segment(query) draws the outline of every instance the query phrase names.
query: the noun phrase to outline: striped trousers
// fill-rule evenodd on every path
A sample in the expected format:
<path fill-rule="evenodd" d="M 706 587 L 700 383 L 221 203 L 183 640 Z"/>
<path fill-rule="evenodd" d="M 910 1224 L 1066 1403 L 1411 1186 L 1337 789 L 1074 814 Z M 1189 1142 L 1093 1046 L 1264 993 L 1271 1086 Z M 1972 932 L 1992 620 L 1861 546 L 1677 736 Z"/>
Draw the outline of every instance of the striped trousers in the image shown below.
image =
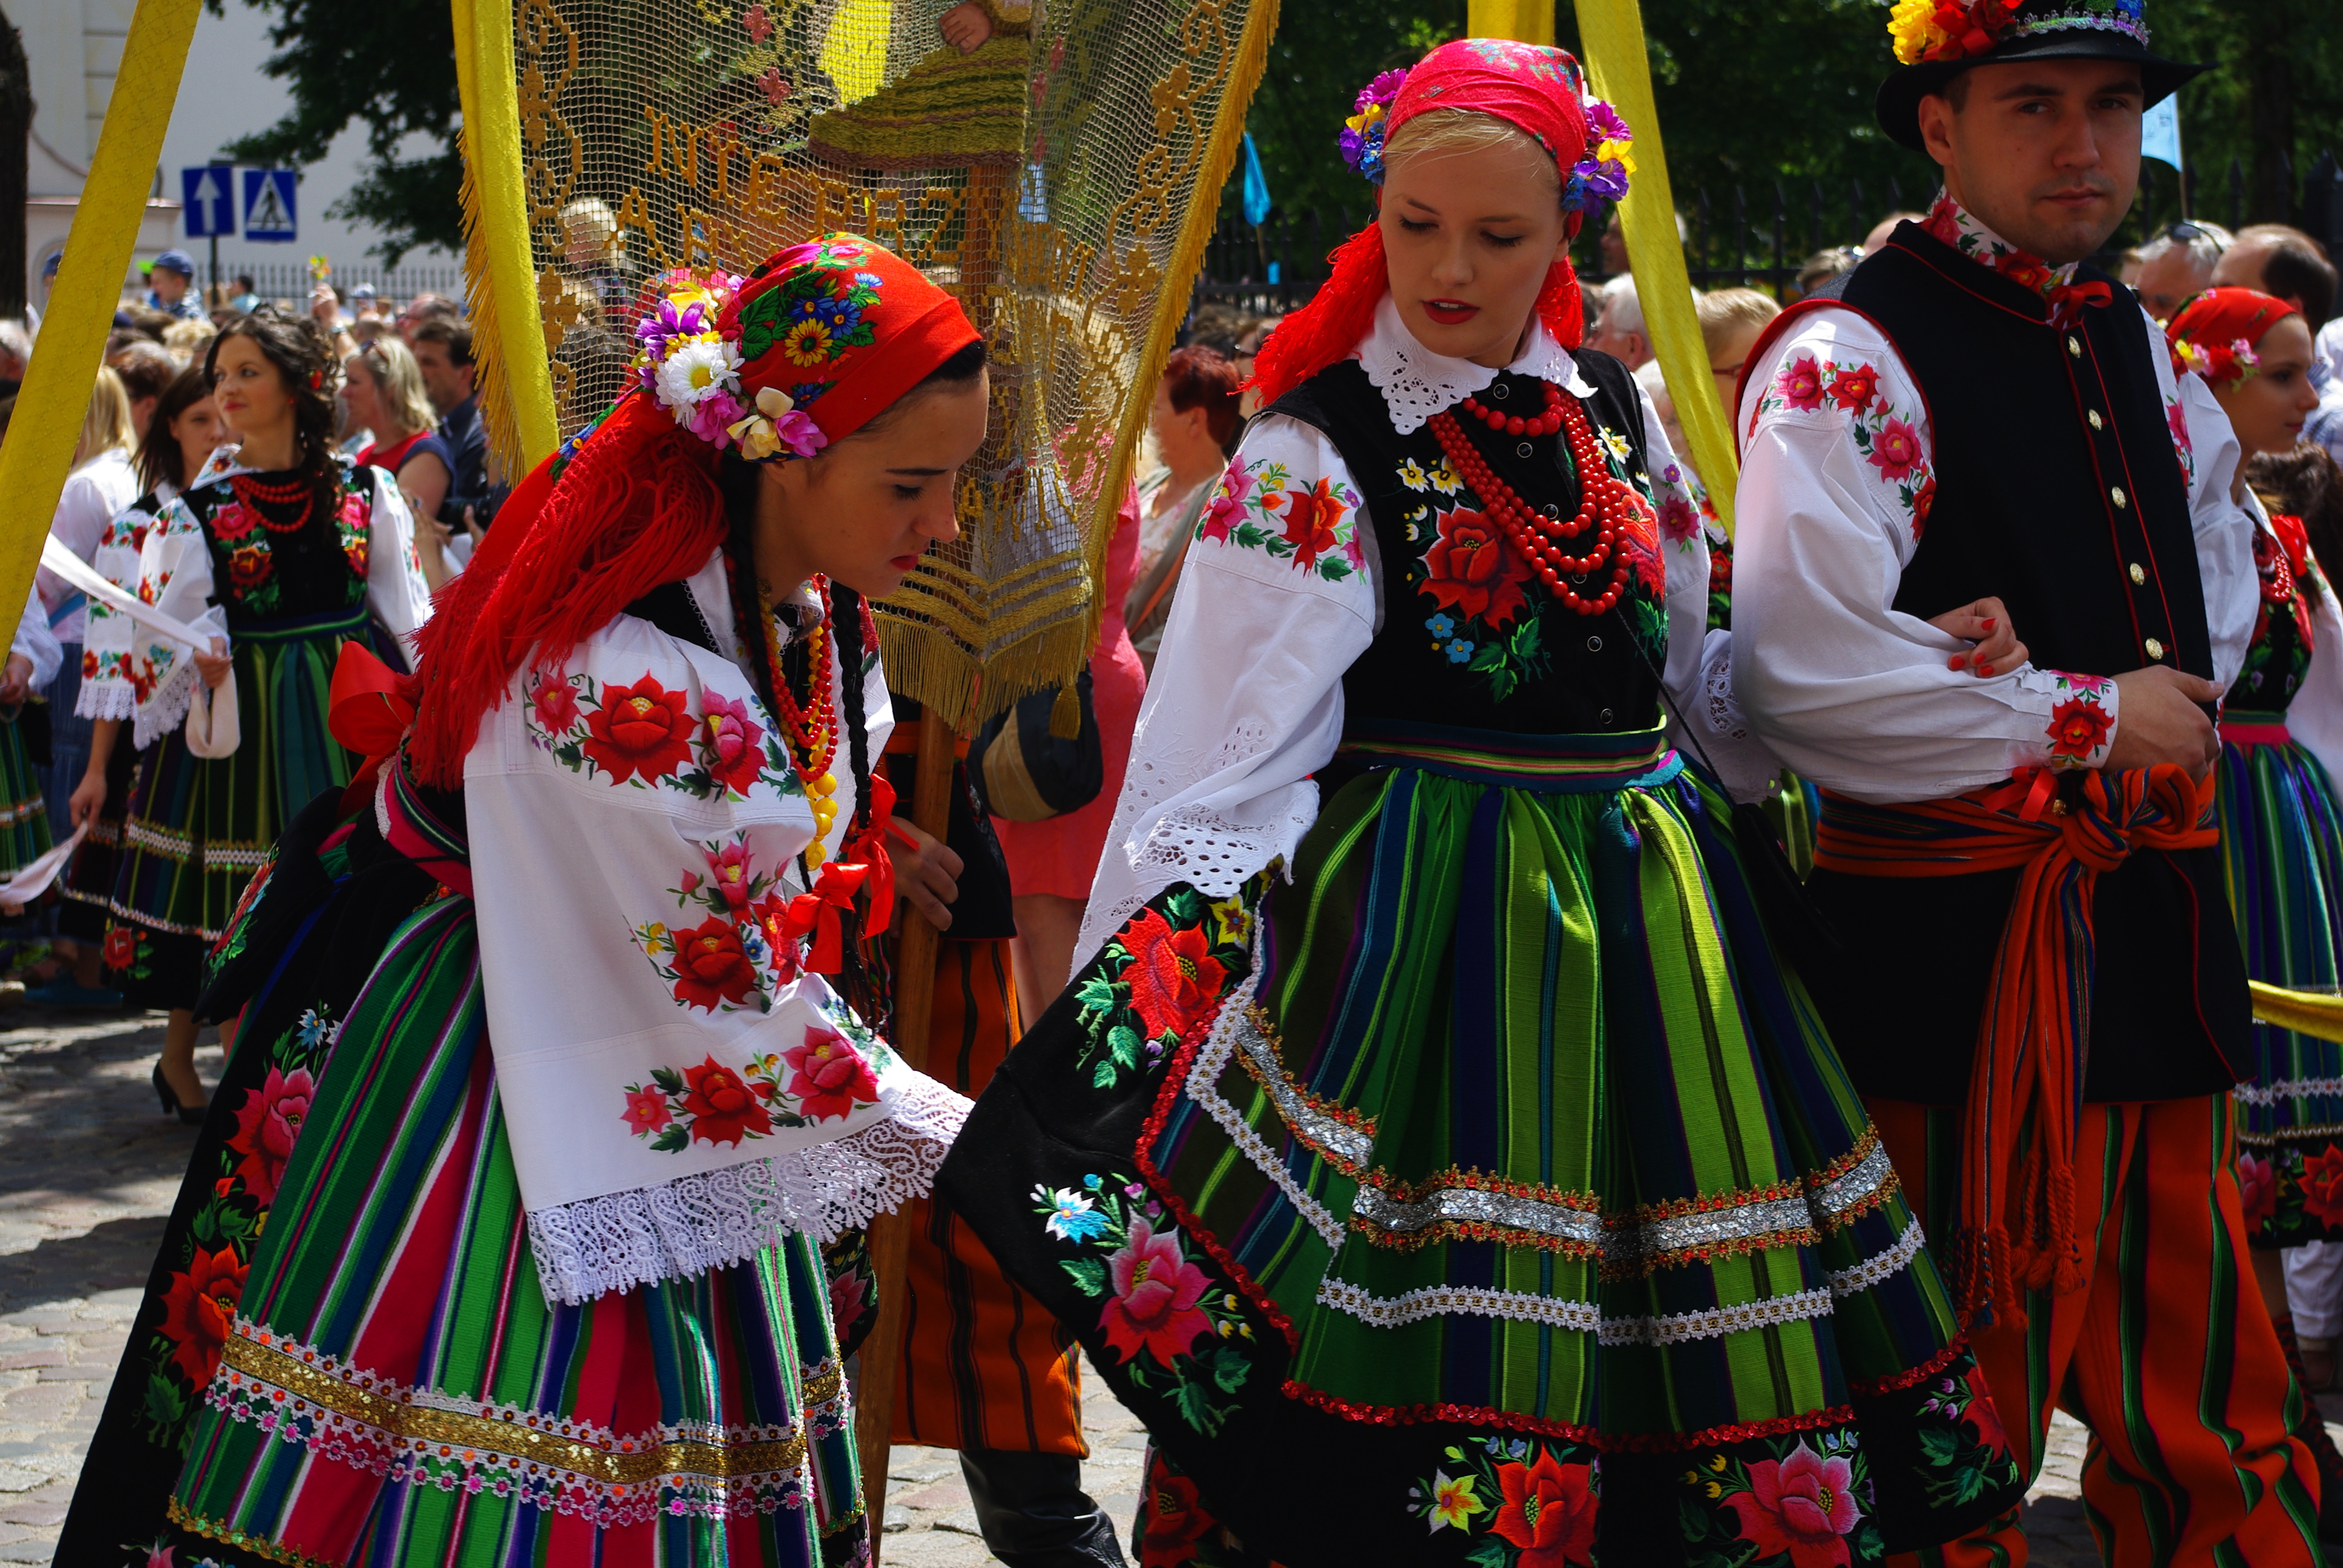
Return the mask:
<path fill-rule="evenodd" d="M 2086 1512 L 2107 1568 L 2308 1568 L 2317 1563 L 2318 1473 L 2304 1445 L 2288 1434 L 2305 1397 L 2292 1382 L 2252 1273 L 2235 1169 L 2232 1103 L 2227 1095 L 2167 1101 L 2085 1105 L 2076 1148 L 2076 1207 L 2086 1288 L 2066 1298 L 2029 1292 L 2026 1323 L 1975 1329 L 1971 1339 L 2020 1467 L 2036 1477 L 2054 1404 L 2091 1429 L 2082 1482 Z M 1955 1232 L 1962 1150 L 1959 1111 L 1875 1100 L 1867 1105 L 1931 1241 L 1947 1241 Z M 2019 1568 L 2028 1555 L 2015 1513 L 1947 1545 L 1890 1562 L 1947 1568 Z"/>

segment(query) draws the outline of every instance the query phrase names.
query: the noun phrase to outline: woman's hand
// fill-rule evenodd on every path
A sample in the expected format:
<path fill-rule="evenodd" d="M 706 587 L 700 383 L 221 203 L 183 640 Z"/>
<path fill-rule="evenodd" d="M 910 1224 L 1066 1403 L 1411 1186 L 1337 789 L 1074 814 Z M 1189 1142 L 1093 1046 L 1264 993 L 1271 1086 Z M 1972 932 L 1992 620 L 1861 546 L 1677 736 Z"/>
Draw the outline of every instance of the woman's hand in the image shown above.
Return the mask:
<path fill-rule="evenodd" d="M 27 700 L 31 694 L 30 679 L 33 663 L 26 656 L 11 653 L 6 659 L 5 674 L 0 674 L 0 706 L 20 704 Z"/>
<path fill-rule="evenodd" d="M 952 920 L 949 905 L 957 900 L 957 879 L 964 869 L 963 861 L 949 846 L 924 831 L 908 818 L 898 816 L 891 819 L 889 836 L 907 847 L 908 852 L 898 850 L 893 853 L 897 890 L 938 931 L 948 930 Z"/>
<path fill-rule="evenodd" d="M 1997 598 L 1986 597 L 1957 609 L 1930 618 L 1928 624 L 1951 636 L 1977 645 L 1969 652 L 1952 655 L 1947 661 L 1948 668 L 1957 670 L 1966 668 L 1981 678 L 2007 673 L 2027 660 L 2029 651 L 2017 638 L 2005 606 Z"/>
<path fill-rule="evenodd" d="M 229 678 L 234 665 L 225 638 L 216 637 L 211 639 L 210 652 L 198 650 L 193 656 L 199 673 L 207 688 L 217 690 Z"/>
<path fill-rule="evenodd" d="M 962 4 L 952 6 L 939 18 L 939 31 L 945 41 L 964 55 L 972 54 L 993 35 L 992 19 L 977 0 L 963 0 Z"/>
<path fill-rule="evenodd" d="M 103 768 L 86 770 L 69 798 L 69 819 L 75 829 L 94 819 L 105 804 L 107 795 L 107 786 Z"/>

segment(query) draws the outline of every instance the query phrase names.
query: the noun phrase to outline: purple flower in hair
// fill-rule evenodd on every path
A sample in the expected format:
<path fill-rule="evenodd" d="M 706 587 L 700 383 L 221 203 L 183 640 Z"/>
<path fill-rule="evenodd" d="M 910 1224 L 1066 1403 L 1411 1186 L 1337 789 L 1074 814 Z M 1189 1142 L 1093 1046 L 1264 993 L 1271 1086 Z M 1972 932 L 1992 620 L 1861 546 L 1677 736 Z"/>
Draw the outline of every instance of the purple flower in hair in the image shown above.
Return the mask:
<path fill-rule="evenodd" d="M 662 299 L 656 312 L 647 314 L 637 323 L 636 333 L 639 340 L 655 359 L 663 356 L 668 343 L 672 337 L 695 336 L 707 329 L 702 304 L 695 300 L 679 309 L 673 299 Z"/>
<path fill-rule="evenodd" d="M 689 426 L 695 436 L 720 448 L 729 445 L 729 427 L 747 416 L 749 409 L 729 391 L 719 388 L 707 393 L 693 407 Z"/>
<path fill-rule="evenodd" d="M 1396 98 L 1409 73 L 1404 69 L 1394 69 L 1381 73 L 1366 86 L 1361 90 L 1354 100 L 1354 113 L 1363 114 L 1372 106 L 1388 107 Z"/>
<path fill-rule="evenodd" d="M 1627 174 L 1622 163 L 1615 159 L 1599 162 L 1590 159 L 1575 165 L 1572 172 L 1570 196 L 1575 199 L 1565 202 L 1566 206 L 1583 206 L 1593 201 L 1614 203 L 1624 198 L 1628 187 Z"/>
<path fill-rule="evenodd" d="M 1588 140 L 1590 145 L 1598 145 L 1606 140 L 1626 141 L 1632 139 L 1631 132 L 1624 120 L 1608 102 L 1598 99 L 1588 99 L 1585 105 Z"/>

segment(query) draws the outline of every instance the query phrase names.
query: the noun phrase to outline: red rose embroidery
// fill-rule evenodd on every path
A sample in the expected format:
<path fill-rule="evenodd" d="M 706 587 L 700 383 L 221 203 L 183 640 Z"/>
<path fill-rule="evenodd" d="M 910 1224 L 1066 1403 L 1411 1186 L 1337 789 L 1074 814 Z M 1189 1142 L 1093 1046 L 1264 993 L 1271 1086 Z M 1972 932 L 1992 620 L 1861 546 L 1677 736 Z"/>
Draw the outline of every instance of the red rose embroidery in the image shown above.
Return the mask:
<path fill-rule="evenodd" d="M 627 1109 L 622 1114 L 622 1120 L 638 1135 L 655 1133 L 668 1126 L 672 1120 L 664 1093 L 656 1088 L 640 1088 L 626 1092 Z"/>
<path fill-rule="evenodd" d="M 247 590 L 256 588 L 267 579 L 272 570 L 271 552 L 265 545 L 256 541 L 252 545 L 237 547 L 231 554 L 230 563 L 231 578 L 236 588 Z"/>
<path fill-rule="evenodd" d="M 1700 525 L 1698 515 L 1691 503 L 1679 494 L 1670 493 L 1660 507 L 1658 516 L 1661 531 L 1670 541 L 1687 542 Z"/>
<path fill-rule="evenodd" d="M 1226 541 L 1234 528 L 1242 525 L 1245 518 L 1247 503 L 1255 485 L 1254 476 L 1237 461 L 1232 461 L 1207 508 L 1197 536 L 1207 540 Z"/>
<path fill-rule="evenodd" d="M 1824 391 L 1820 368 L 1815 357 L 1809 354 L 1802 355 L 1776 373 L 1775 390 L 1793 409 L 1810 412 L 1820 406 Z"/>
<path fill-rule="evenodd" d="M 875 1102 L 880 1089 L 869 1064 L 851 1041 L 832 1030 L 809 1027 L 801 1044 L 783 1053 L 784 1061 L 794 1071 L 788 1091 L 800 1101 L 804 1113 L 818 1121 L 847 1116 L 859 1105 Z"/>
<path fill-rule="evenodd" d="M 2037 293 L 2043 292 L 2051 280 L 2051 272 L 2046 265 L 2021 253 L 2013 253 L 1999 259 L 1997 268 L 2006 276 L 2023 286 Z"/>
<path fill-rule="evenodd" d="M 730 920 L 712 915 L 691 931 L 677 933 L 674 938 L 678 977 L 673 991 L 677 1000 L 713 1011 L 721 1001 L 739 1005 L 756 984 L 756 970 L 746 956 L 739 934 Z"/>
<path fill-rule="evenodd" d="M 2307 1159 L 2301 1181 L 2305 1214 L 2325 1225 L 2343 1221 L 2343 1151 L 2331 1141 L 2323 1152 Z"/>
<path fill-rule="evenodd" d="M 605 689 L 602 705 L 588 718 L 589 736 L 582 749 L 616 785 L 638 775 L 648 783 L 670 774 L 689 757 L 689 739 L 697 726 L 688 711 L 684 693 L 663 689 L 649 672 L 631 687 Z"/>
<path fill-rule="evenodd" d="M 2244 1152 L 2237 1160 L 2237 1176 L 2240 1186 L 2246 1224 L 2250 1230 L 2275 1217 L 2278 1201 L 2278 1182 L 2272 1161 Z"/>
<path fill-rule="evenodd" d="M 701 749 L 710 775 L 720 784 L 736 794 L 746 794 L 758 779 L 764 761 L 761 746 L 762 728 L 754 721 L 747 703 L 710 691 L 705 693 Z"/>
<path fill-rule="evenodd" d="M 829 1292 L 836 1333 L 841 1341 L 868 1308 L 869 1288 L 864 1277 L 858 1271 L 848 1270 L 833 1277 L 830 1282 Z"/>
<path fill-rule="evenodd" d="M 217 1367 L 249 1270 L 227 1247 L 213 1253 L 197 1246 L 186 1271 L 174 1274 L 164 1297 L 165 1315 L 159 1330 L 173 1344 L 172 1360 L 196 1388 L 206 1387 Z"/>
<path fill-rule="evenodd" d="M 709 857 L 710 880 L 735 915 L 747 910 L 754 877 L 750 852 L 745 843 L 734 843 Z"/>
<path fill-rule="evenodd" d="M 1102 1307 L 1101 1323 L 1107 1342 L 1126 1363 L 1143 1352 L 1159 1363 L 1167 1366 L 1212 1329 L 1210 1317 L 1197 1306 L 1210 1287 L 1207 1277 L 1182 1256 L 1176 1228 L 1167 1228 L 1159 1234 L 1147 1218 L 1131 1217 L 1126 1245 L 1108 1261 L 1111 1293 Z"/>
<path fill-rule="evenodd" d="M 2093 701 L 2078 697 L 2055 708 L 2047 731 L 2053 754 L 2085 762 L 2104 740 L 2110 724 L 2104 708 Z"/>
<path fill-rule="evenodd" d="M 216 509 L 209 520 L 213 536 L 221 542 L 232 544 L 252 533 L 256 524 L 256 517 L 239 502 L 232 501 Z"/>
<path fill-rule="evenodd" d="M 1936 483 L 1932 474 L 1915 490 L 1913 499 L 1912 528 L 1916 541 L 1920 538 L 1932 511 L 1936 491 Z"/>
<path fill-rule="evenodd" d="M 1665 598 L 1665 565 L 1659 548 L 1658 520 L 1650 506 L 1641 496 L 1630 493 L 1627 515 L 1617 546 L 1647 591 L 1655 598 Z"/>
<path fill-rule="evenodd" d="M 1438 537 L 1425 554 L 1425 591 L 1438 604 L 1501 630 L 1527 606 L 1523 586 L 1528 579 L 1528 568 L 1495 520 L 1482 512 L 1457 508 L 1438 519 Z"/>
<path fill-rule="evenodd" d="M 1293 565 L 1306 570 L 1336 545 L 1336 527 L 1348 506 L 1332 493 L 1332 481 L 1322 477 L 1312 488 L 1289 491 L 1263 501 L 1264 508 L 1274 509 L 1282 504 L 1284 510 L 1284 538 L 1294 547 Z"/>
<path fill-rule="evenodd" d="M 1904 420 L 1890 417 L 1873 437 L 1868 459 L 1888 482 L 1901 482 L 1921 464 L 1922 455 L 1916 429 Z"/>
<path fill-rule="evenodd" d="M 691 1134 L 692 1141 L 738 1145 L 745 1135 L 770 1135 L 771 1121 L 758 1095 L 738 1073 L 715 1062 L 711 1054 L 699 1066 L 685 1069 L 688 1089 L 683 1108 L 692 1115 Z"/>
<path fill-rule="evenodd" d="M 1830 395 L 1840 407 L 1857 414 L 1865 410 L 1877 397 L 1878 376 L 1875 367 L 1868 366 L 1840 367 L 1829 387 Z"/>
<path fill-rule="evenodd" d="M 566 679 L 545 678 L 539 682 L 532 697 L 532 708 L 537 720 L 543 729 L 554 734 L 565 733 L 577 722 L 579 713 L 576 692 Z"/>
<path fill-rule="evenodd" d="M 1168 1034 L 1184 1037 L 1216 1001 L 1225 970 L 1210 954 L 1210 941 L 1200 928 L 1173 931 L 1158 911 L 1151 910 L 1135 921 L 1121 940 L 1134 959 L 1121 977 L 1131 988 L 1132 1007 L 1141 1014 L 1146 1039 L 1158 1040 Z"/>
<path fill-rule="evenodd" d="M 1203 1507 L 1193 1481 L 1166 1470 L 1159 1459 L 1147 1476 L 1148 1522 L 1140 1543 L 1141 1568 L 1182 1568 L 1193 1560 L 1192 1545 L 1213 1529 L 1216 1521 Z"/>
<path fill-rule="evenodd" d="M 257 1202 L 266 1205 L 273 1201 L 314 1096 L 316 1083 L 308 1070 L 301 1068 L 287 1075 L 272 1066 L 264 1085 L 247 1092 L 244 1105 L 236 1111 L 238 1128 L 228 1146 L 241 1156 L 235 1172 Z"/>
<path fill-rule="evenodd" d="M 1516 1568 L 1559 1568 L 1591 1563 L 1599 1504 L 1590 1487 L 1588 1466 L 1559 1464 L 1551 1452 L 1543 1452 L 1532 1465 L 1511 1463 L 1499 1468 L 1496 1475 L 1503 1500 L 1490 1527 L 1498 1537 L 1522 1549 Z"/>
<path fill-rule="evenodd" d="M 1964 1377 L 1971 1399 L 1965 1412 L 1966 1418 L 1976 1428 L 1979 1443 L 1998 1454 L 2010 1452 L 2009 1440 L 1990 1392 L 1986 1386 L 1980 1371 L 1973 1365 Z"/>
<path fill-rule="evenodd" d="M 778 890 L 749 905 L 746 912 L 762 930 L 771 952 L 779 983 L 787 984 L 799 974 L 799 960 L 801 950 L 797 935 L 786 919 L 791 898 Z"/>
<path fill-rule="evenodd" d="M 1850 1560 L 1845 1538 L 1862 1516 L 1851 1491 L 1851 1465 L 1844 1456 L 1825 1458 L 1801 1442 L 1783 1462 L 1759 1461 L 1747 1467 L 1752 1490 L 1726 1499 L 1739 1517 L 1741 1539 L 1753 1543 L 1756 1559 L 1786 1556 L 1793 1568 L 1845 1568 Z"/>
<path fill-rule="evenodd" d="M 136 960 L 137 940 L 134 931 L 127 927 L 115 923 L 107 928 L 102 945 L 101 957 L 103 968 L 126 970 Z"/>

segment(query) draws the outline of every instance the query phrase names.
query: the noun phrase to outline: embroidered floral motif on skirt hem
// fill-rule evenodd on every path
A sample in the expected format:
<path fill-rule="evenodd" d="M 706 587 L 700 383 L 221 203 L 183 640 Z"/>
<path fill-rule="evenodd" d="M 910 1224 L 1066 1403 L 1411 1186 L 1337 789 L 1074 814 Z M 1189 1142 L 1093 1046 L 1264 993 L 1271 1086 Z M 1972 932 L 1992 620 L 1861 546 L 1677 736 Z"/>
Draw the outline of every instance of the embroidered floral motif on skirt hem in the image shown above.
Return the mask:
<path fill-rule="evenodd" d="M 2276 745 L 2224 743 L 2217 802 L 2229 896 L 2251 978 L 2294 989 L 2332 992 L 2338 983 L 2338 957 L 2343 957 L 2343 819 L 2331 781 L 2311 754 L 2289 741 Z M 2237 1087 L 2237 1169 L 2253 1246 L 2289 1247 L 2311 1241 L 2343 1241 L 2343 1044 L 2257 1022 L 2253 1027 L 2256 1070 L 2252 1081 Z M 2230 716 L 2250 724 L 2257 715 Z"/>
<path fill-rule="evenodd" d="M 1801 988 L 1776 967 L 1737 861 L 1722 798 L 1671 765 L 1624 789 L 1519 789 L 1410 766 L 1369 772 L 1332 794 L 1282 886 L 1266 872 L 1224 900 L 1177 884 L 1132 918 L 1012 1054 L 947 1162 L 942 1183 L 1010 1272 L 1066 1322 L 1219 1525 L 1289 1568 L 1371 1560 L 1407 1539 L 1413 1561 L 1488 1564 L 1863 1563 L 1949 1537 L 2014 1505 L 2023 1486 L 1891 1167 Z M 1299 1496 L 1342 1498 L 1340 1508 L 1292 1510 Z"/>

